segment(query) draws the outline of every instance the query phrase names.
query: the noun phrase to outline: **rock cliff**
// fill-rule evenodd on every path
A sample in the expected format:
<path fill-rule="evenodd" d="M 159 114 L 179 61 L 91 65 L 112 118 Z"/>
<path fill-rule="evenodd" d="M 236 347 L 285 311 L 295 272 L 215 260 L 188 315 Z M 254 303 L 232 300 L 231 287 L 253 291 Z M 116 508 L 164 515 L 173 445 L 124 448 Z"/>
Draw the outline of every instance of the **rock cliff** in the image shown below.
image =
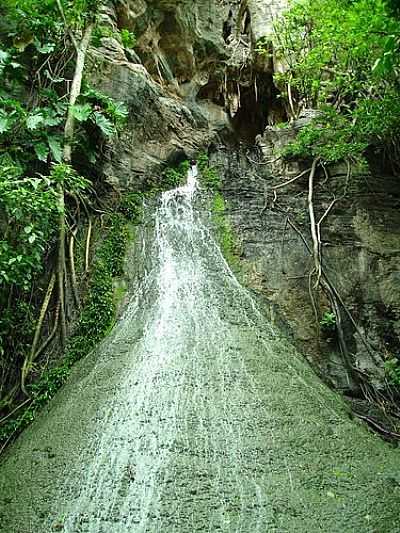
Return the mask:
<path fill-rule="evenodd" d="M 334 328 L 320 331 L 319 319 L 332 311 L 332 304 L 323 293 L 317 295 L 320 315 L 317 321 L 309 295 L 310 243 L 306 203 L 307 178 L 281 188 L 274 200 L 273 188 L 305 168 L 297 163 L 283 164 L 276 159 L 278 151 L 295 136 L 306 116 L 289 128 L 281 129 L 276 125 L 286 119 L 286 112 L 273 81 L 273 71 L 282 67 L 274 59 L 274 53 L 261 57 L 256 52 L 257 42 L 271 42 L 274 18 L 286 7 L 286 0 L 123 0 L 103 11 L 105 24 L 134 31 L 138 39 L 134 52 L 125 51 L 114 39 L 103 39 L 101 48 L 91 54 L 91 75 L 94 82 L 103 90 L 128 104 L 130 112 L 129 127 L 113 145 L 105 147 L 105 162 L 102 171 L 108 181 L 121 188 L 141 187 L 147 182 L 156 181 L 164 165 L 182 160 L 207 149 L 223 180 L 223 190 L 229 205 L 228 213 L 238 236 L 238 252 L 245 266 L 248 284 L 269 300 L 271 312 L 331 384 L 355 398 L 364 397 L 365 387 L 377 394 L 385 385 L 384 361 L 397 354 L 400 329 L 400 279 L 397 264 L 400 249 L 399 182 L 372 162 L 370 171 L 360 174 L 341 168 L 330 168 L 329 177 L 318 176 L 314 200 L 320 218 L 335 198 L 335 204 L 321 226 L 322 251 L 326 268 L 343 304 L 341 312 L 343 340 Z M 347 353 L 340 349 L 340 340 L 345 341 Z"/>

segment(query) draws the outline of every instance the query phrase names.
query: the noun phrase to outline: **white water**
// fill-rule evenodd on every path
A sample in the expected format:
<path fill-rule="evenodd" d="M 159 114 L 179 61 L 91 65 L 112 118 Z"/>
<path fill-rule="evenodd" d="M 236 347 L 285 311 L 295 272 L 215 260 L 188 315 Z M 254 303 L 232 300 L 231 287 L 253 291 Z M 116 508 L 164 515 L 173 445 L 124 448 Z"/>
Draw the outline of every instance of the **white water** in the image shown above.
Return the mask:
<path fill-rule="evenodd" d="M 137 261 L 143 268 L 127 312 L 93 357 L 77 365 L 76 372 L 51 407 L 22 437 L 0 472 L 0 492 L 10 496 L 0 501 L 0 533 L 48 533 L 57 529 L 69 533 L 311 533 L 398 532 L 399 491 L 392 475 L 400 469 L 399 455 L 351 420 L 339 399 L 326 388 L 287 342 L 275 335 L 269 323 L 261 316 L 248 292 L 241 287 L 227 265 L 209 231 L 208 213 L 202 213 L 195 175 L 189 173 L 187 185 L 164 194 L 153 219 L 145 224 L 145 235 Z"/>
<path fill-rule="evenodd" d="M 274 403 L 285 388 L 300 387 L 319 402 L 320 388 L 309 386 L 290 356 L 282 356 L 288 349 L 277 341 L 271 327 L 260 314 L 248 292 L 241 287 L 225 261 L 207 226 L 194 206 L 198 189 L 196 169 L 188 172 L 187 185 L 164 193 L 156 213 L 153 243 L 143 242 L 148 269 L 115 335 L 109 352 L 118 355 L 119 342 L 136 336 L 140 338 L 131 344 L 124 372 L 109 404 L 100 412 L 90 451 L 82 458 L 82 475 L 80 479 L 69 479 L 63 490 L 70 495 L 65 513 L 64 531 L 68 533 L 148 533 L 152 532 L 191 533 L 195 531 L 240 533 L 264 533 L 273 513 L 269 501 L 270 465 L 284 472 L 283 490 L 293 490 L 292 472 L 281 445 L 276 444 L 276 433 L 281 405 L 286 419 L 289 408 L 281 403 L 270 411 L 269 402 Z"/>

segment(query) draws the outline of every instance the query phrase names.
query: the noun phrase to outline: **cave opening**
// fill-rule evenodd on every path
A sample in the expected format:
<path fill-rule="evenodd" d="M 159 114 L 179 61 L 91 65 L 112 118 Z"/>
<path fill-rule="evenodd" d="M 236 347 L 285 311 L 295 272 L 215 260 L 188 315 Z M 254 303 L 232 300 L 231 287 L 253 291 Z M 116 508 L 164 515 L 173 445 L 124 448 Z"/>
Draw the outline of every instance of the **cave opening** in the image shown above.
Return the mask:
<path fill-rule="evenodd" d="M 236 134 L 241 140 L 253 143 L 257 135 L 264 133 L 266 127 L 287 120 L 287 115 L 279 96 L 279 92 L 276 88 L 273 82 L 272 75 L 265 74 L 261 77 L 257 77 L 251 86 L 241 87 L 240 92 L 240 105 L 237 112 L 231 119 L 231 125 Z"/>

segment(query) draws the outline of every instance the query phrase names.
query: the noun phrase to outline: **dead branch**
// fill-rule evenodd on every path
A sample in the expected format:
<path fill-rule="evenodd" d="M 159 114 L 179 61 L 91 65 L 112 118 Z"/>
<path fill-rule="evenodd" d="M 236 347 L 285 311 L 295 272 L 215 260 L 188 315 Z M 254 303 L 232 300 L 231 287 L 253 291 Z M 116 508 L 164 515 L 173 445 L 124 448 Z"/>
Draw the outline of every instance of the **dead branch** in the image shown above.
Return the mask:
<path fill-rule="evenodd" d="M 378 432 L 382 433 L 382 434 L 392 438 L 400 439 L 400 434 L 395 432 L 393 432 L 384 428 L 377 422 L 372 418 L 370 416 L 362 415 L 354 411 L 354 415 L 358 418 L 366 422 L 370 425 L 374 427 Z"/>
<path fill-rule="evenodd" d="M 92 228 L 92 221 L 90 217 L 89 218 L 89 224 L 87 234 L 85 250 L 85 273 L 87 274 L 89 271 L 90 248 L 90 247 Z"/>

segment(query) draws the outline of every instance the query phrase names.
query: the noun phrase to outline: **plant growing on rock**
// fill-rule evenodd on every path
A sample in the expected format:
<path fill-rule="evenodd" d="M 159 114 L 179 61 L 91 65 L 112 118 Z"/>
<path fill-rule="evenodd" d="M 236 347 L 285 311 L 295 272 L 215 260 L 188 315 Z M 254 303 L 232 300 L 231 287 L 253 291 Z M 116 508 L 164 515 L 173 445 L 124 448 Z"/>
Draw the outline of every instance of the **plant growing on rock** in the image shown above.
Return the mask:
<path fill-rule="evenodd" d="M 285 66 L 282 72 L 275 74 L 275 80 L 287 105 L 288 115 L 297 118 L 305 108 L 319 108 L 320 115 L 303 129 L 295 142 L 285 152 L 286 156 L 320 157 L 322 161 L 333 162 L 347 159 L 353 162 L 362 159 L 366 148 L 372 146 L 378 151 L 382 151 L 396 169 L 399 164 L 400 101 L 398 79 L 400 64 L 400 22 L 393 16 L 384 0 L 357 0 L 350 3 L 344 0 L 295 0 L 277 25 L 275 35 L 275 53 Z"/>
<path fill-rule="evenodd" d="M 67 327 L 66 310 L 69 290 L 78 310 L 80 306 L 74 255 L 75 239 L 84 219 L 88 225 L 85 249 L 85 272 L 88 273 L 95 193 L 93 170 L 90 181 L 83 177 L 77 166 L 81 160 L 87 159 L 86 169 L 96 161 L 99 146 L 107 138 L 118 133 L 125 123 L 128 113 L 125 106 L 93 88 L 84 80 L 86 59 L 93 33 L 99 25 L 99 11 L 104 3 L 91 0 L 72 2 L 65 0 L 6 0 L 0 7 L 6 29 L 0 52 L 0 73 L 2 80 L 0 91 L 0 297 L 2 312 L 0 327 L 0 367 L 6 369 L 0 376 L 1 407 L 12 405 L 13 399 L 21 398 L 20 389 L 30 395 L 30 375 L 37 372 L 36 360 L 51 340 L 59 333 L 62 344 L 66 344 Z M 7 338 L 19 327 L 24 327 L 23 342 Z M 16 309 L 29 303 L 29 325 Z M 19 385 L 12 377 L 18 370 L 21 376 Z M 39 343 L 46 330 L 47 339 Z M 31 345 L 27 348 L 29 336 Z"/>

